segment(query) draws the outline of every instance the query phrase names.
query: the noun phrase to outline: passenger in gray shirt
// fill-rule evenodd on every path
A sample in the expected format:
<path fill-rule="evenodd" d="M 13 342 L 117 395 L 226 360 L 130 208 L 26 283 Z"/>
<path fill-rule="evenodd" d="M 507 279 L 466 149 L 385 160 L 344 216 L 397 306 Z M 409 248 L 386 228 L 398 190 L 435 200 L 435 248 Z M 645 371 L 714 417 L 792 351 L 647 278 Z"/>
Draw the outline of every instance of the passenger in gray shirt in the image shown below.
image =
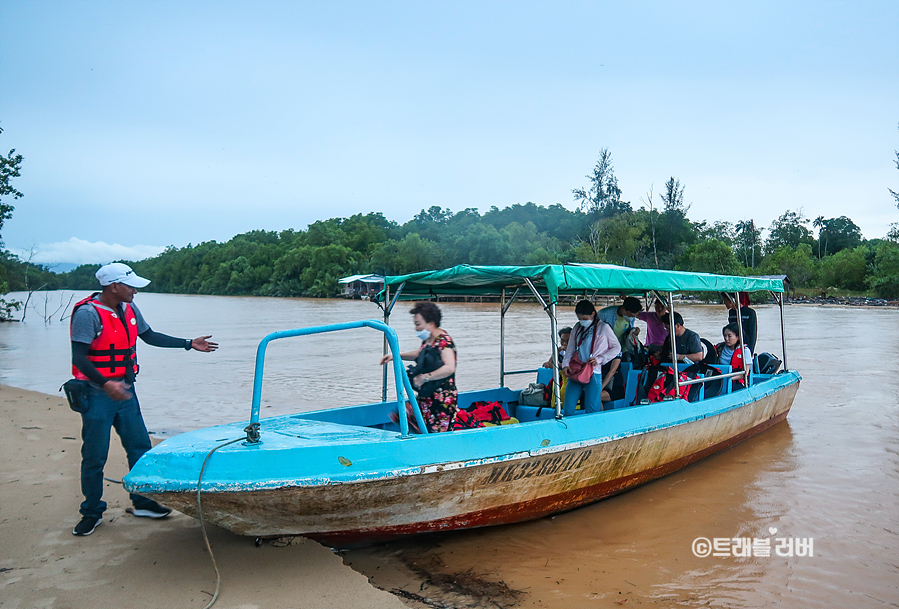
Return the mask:
<path fill-rule="evenodd" d="M 698 334 L 684 327 L 682 315 L 674 311 L 673 315 L 674 327 L 671 327 L 672 317 L 671 313 L 664 316 L 661 322 L 670 333 L 663 344 L 660 354 L 661 363 L 672 363 L 671 337 L 674 336 L 678 362 L 696 363 L 703 359 L 702 343 Z"/>

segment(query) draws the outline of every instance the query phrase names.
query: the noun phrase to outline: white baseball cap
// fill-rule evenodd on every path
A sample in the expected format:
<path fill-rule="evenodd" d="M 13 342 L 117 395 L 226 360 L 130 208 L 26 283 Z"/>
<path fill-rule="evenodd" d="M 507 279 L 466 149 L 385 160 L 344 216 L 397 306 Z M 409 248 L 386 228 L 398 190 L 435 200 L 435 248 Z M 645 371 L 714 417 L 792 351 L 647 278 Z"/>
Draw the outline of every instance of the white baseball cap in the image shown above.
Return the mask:
<path fill-rule="evenodd" d="M 143 288 L 149 284 L 150 280 L 146 279 L 135 274 L 131 267 L 122 263 L 113 263 L 102 266 L 96 273 L 96 276 L 101 286 L 107 286 L 117 282 L 135 288 Z"/>

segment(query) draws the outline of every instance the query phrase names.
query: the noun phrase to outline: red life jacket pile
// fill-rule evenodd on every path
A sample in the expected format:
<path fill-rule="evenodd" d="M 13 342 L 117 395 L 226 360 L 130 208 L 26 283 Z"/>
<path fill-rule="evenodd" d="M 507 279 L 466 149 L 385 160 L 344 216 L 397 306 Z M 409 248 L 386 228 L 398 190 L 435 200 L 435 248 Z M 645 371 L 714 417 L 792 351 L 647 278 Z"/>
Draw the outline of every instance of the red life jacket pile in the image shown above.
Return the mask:
<path fill-rule="evenodd" d="M 698 385 L 679 386 L 679 392 L 675 391 L 674 371 L 672 367 L 666 366 L 648 366 L 639 373 L 636 395 L 634 405 L 659 402 L 669 400 L 678 399 L 691 400 L 691 389 L 698 393 Z M 697 378 L 696 374 L 690 374 L 685 371 L 679 371 L 678 376 L 679 382 L 682 383 L 693 378 Z"/>
<path fill-rule="evenodd" d="M 485 427 L 485 424 L 500 425 L 504 421 L 512 419 L 505 410 L 500 402 L 496 401 L 489 402 L 483 401 L 478 401 L 471 404 L 468 408 L 459 410 L 456 415 L 454 430 L 478 428 Z"/>

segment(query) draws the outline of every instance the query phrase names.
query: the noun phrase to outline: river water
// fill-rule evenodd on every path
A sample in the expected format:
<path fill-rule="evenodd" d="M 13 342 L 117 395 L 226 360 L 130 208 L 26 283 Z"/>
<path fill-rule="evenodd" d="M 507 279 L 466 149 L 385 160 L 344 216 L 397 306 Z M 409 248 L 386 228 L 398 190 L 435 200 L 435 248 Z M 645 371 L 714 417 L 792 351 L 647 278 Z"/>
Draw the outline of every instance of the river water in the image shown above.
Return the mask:
<path fill-rule="evenodd" d="M 725 452 L 625 494 L 568 513 L 523 524 L 419 538 L 344 552 L 344 560 L 382 588 L 399 590 L 407 598 L 427 598 L 429 605 L 408 601 L 415 606 L 567 607 L 647 606 L 674 607 L 899 607 L 899 317 L 895 310 L 787 306 L 785 312 L 789 365 L 803 374 L 803 382 L 787 421 Z M 140 293 L 135 300 L 154 330 L 182 337 L 212 334 L 222 348 L 211 354 L 139 346 L 142 369 L 137 389 L 148 425 L 158 436 L 248 418 L 256 344 L 269 331 L 379 317 L 377 306 L 361 301 L 184 296 Z M 279 341 L 270 345 L 263 394 L 263 416 L 380 400 L 380 333 L 362 329 Z M 41 294 L 23 323 L 0 324 L 0 383 L 54 394 L 69 374 L 68 321 L 43 316 L 68 302 L 71 292 Z M 458 384 L 461 390 L 494 387 L 499 380 L 498 304 L 445 303 L 443 325 L 459 345 Z M 548 322 L 539 306 L 515 303 L 507 316 L 506 369 L 534 368 L 548 357 Z M 813 556 L 695 557 L 690 545 L 697 538 L 788 538 L 812 540 Z M 686 326 L 717 342 L 727 313 L 721 306 L 683 306 Z M 757 308 L 760 332 L 758 350 L 781 354 L 778 309 L 762 306 Z M 404 350 L 417 345 L 405 305 L 398 305 L 392 321 Z M 561 309 L 560 322 L 574 322 L 573 309 Z M 512 387 L 524 386 L 530 377 L 509 378 Z"/>

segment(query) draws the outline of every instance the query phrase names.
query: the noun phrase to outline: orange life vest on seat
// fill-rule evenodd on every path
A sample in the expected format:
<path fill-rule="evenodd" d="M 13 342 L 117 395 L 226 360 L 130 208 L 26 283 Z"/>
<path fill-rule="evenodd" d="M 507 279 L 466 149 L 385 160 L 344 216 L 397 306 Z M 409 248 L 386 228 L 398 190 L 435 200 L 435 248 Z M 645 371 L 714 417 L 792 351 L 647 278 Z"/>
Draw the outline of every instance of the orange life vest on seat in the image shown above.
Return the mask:
<path fill-rule="evenodd" d="M 87 357 L 102 376 L 111 379 L 119 379 L 126 377 L 128 366 L 132 369 L 135 377 L 138 371 L 136 356 L 137 322 L 134 312 L 130 304 L 124 306 L 124 320 L 119 314 L 95 299 L 97 292 L 79 302 L 73 307 L 72 318 L 80 306 L 93 306 L 99 315 L 101 323 L 101 333 L 91 342 Z M 72 371 L 74 378 L 82 380 L 90 380 L 73 363 Z"/>

